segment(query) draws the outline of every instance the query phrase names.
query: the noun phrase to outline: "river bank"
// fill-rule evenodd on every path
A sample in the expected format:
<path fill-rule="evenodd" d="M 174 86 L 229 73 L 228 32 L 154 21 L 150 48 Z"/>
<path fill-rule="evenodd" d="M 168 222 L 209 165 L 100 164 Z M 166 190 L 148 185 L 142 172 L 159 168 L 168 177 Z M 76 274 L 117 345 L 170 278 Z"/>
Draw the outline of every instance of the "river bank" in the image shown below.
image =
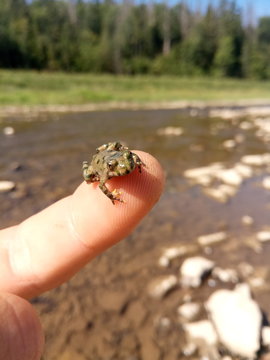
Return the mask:
<path fill-rule="evenodd" d="M 219 117 L 223 118 L 245 116 L 249 115 L 254 116 L 266 116 L 270 115 L 270 100 L 260 99 L 246 100 L 231 101 L 175 101 L 158 101 L 141 103 L 139 102 L 129 102 L 121 101 L 98 103 L 78 104 L 80 105 L 68 104 L 40 105 L 10 105 L 0 106 L 0 118 L 16 115 L 31 116 L 37 116 L 40 114 L 48 114 L 53 113 L 57 114 L 66 113 L 78 113 L 99 111 L 126 110 L 132 111 L 145 110 L 180 110 L 192 116 L 203 115 L 213 117 Z"/>

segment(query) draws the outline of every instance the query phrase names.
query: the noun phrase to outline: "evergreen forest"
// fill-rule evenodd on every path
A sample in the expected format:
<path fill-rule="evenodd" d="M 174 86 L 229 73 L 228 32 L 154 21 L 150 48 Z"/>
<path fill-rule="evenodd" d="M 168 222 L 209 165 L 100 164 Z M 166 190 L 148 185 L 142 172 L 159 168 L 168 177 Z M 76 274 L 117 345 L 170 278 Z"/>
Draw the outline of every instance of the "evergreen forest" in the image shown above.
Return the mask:
<path fill-rule="evenodd" d="M 210 0 L 208 6 L 202 9 L 199 5 L 191 8 L 187 0 L 175 3 L 163 2 L 143 2 L 104 0 L 0 0 L 0 68 L 11 69 L 29 69 L 55 71 L 124 74 L 166 74 L 183 76 L 208 76 L 270 79 L 270 17 L 256 18 L 251 5 L 244 10 L 239 8 L 234 1 L 222 0 L 213 4 Z"/>

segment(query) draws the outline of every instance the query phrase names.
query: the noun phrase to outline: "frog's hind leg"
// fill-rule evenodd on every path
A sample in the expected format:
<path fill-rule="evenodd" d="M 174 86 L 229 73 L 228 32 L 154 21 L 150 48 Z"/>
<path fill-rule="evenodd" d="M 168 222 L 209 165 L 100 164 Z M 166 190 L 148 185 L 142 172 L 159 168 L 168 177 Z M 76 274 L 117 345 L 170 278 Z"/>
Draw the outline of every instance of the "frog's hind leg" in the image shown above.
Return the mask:
<path fill-rule="evenodd" d="M 103 182 L 101 179 L 99 186 L 99 187 L 104 194 L 111 200 L 114 205 L 115 203 L 115 201 L 124 202 L 120 197 L 120 193 L 121 194 L 117 189 L 113 190 L 113 192 L 110 192 L 108 188 L 106 187 L 104 179 Z"/>

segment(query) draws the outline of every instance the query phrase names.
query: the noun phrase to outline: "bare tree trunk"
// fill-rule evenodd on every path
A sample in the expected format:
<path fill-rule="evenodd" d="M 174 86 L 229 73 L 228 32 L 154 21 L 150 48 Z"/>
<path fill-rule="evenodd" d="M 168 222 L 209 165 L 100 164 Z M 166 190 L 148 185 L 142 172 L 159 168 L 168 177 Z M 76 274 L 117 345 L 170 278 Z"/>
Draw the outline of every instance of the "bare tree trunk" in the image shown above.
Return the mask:
<path fill-rule="evenodd" d="M 170 29 L 170 18 L 169 9 L 166 3 L 164 3 L 164 12 L 163 31 L 163 55 L 168 55 L 170 52 L 171 48 Z"/>
<path fill-rule="evenodd" d="M 70 21 L 72 24 L 76 24 L 77 22 L 77 17 L 76 4 L 76 0 L 68 0 L 68 12 Z"/>

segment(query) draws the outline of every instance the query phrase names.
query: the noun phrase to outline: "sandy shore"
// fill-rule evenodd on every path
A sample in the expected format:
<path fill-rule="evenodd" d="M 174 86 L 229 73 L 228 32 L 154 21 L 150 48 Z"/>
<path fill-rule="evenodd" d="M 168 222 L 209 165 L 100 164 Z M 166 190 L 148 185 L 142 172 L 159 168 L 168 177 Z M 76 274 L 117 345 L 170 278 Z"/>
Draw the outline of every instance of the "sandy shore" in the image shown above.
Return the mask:
<path fill-rule="evenodd" d="M 14 105 L 0 106 L 0 117 L 18 114 L 29 114 L 33 115 L 43 113 L 59 113 L 100 111 L 121 110 L 129 110 L 133 111 L 140 110 L 156 110 L 177 109 L 188 110 L 192 111 L 191 115 L 195 115 L 205 110 L 209 116 L 225 117 L 250 115 L 261 116 L 259 115 L 266 116 L 270 115 L 270 100 L 262 99 L 255 99 L 253 100 L 225 101 L 175 101 L 153 102 L 140 103 L 138 102 L 118 102 L 92 103 L 76 105 L 72 104 L 36 105 L 29 106 L 25 105 L 20 106 Z"/>

